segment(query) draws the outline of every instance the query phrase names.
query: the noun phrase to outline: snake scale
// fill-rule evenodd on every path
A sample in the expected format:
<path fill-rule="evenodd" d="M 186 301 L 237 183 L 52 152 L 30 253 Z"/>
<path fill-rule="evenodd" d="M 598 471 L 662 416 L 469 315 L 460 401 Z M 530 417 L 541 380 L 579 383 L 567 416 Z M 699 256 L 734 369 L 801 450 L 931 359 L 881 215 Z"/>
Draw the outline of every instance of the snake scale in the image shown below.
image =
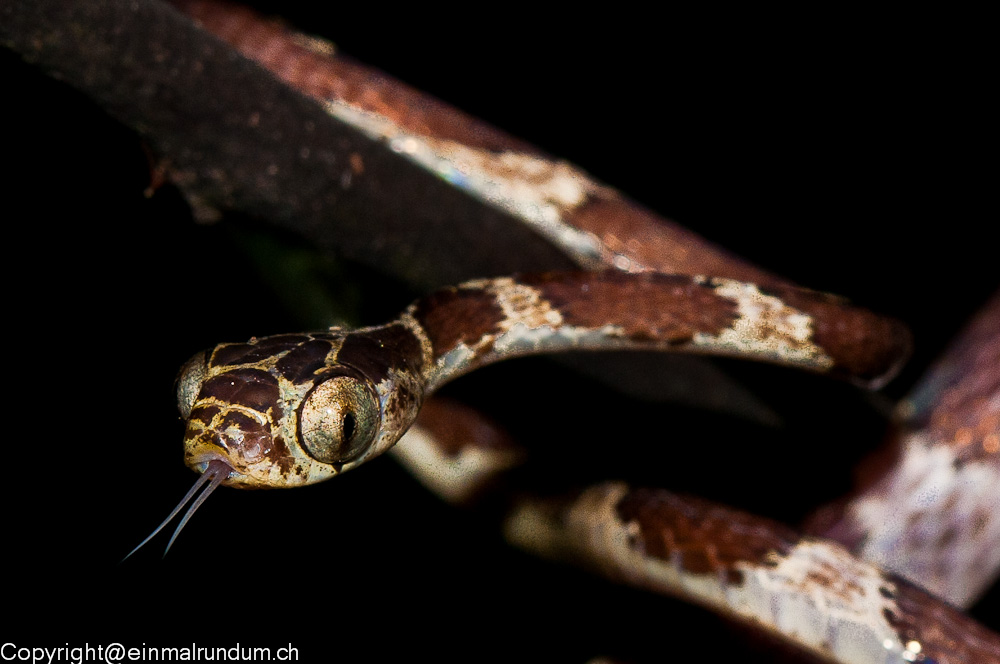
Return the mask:
<path fill-rule="evenodd" d="M 634 499 L 625 502 L 633 509 L 644 504 L 669 504 L 670 500 L 662 496 L 653 496 L 652 498 L 639 494 Z M 932 649 L 928 648 L 921 652 L 910 651 L 912 656 L 918 658 L 928 656 L 925 654 L 934 652 Z M 622 491 L 622 486 L 613 486 L 609 490 L 614 493 Z M 644 508 L 639 507 L 638 512 L 634 511 L 629 513 L 633 515 L 643 512 Z M 589 495 L 590 504 L 594 504 L 595 496 Z M 700 507 L 693 504 L 688 509 L 697 509 Z M 906 592 L 900 592 L 900 596 L 905 596 Z M 776 550 L 782 548 L 779 546 L 774 546 Z M 884 592 L 889 593 L 889 590 L 883 588 Z M 632 533 L 631 537 L 635 537 L 635 533 Z M 948 621 L 942 621 L 945 625 Z M 940 658 L 940 654 L 936 655 Z M 780 528 L 778 531 L 780 535 Z"/>

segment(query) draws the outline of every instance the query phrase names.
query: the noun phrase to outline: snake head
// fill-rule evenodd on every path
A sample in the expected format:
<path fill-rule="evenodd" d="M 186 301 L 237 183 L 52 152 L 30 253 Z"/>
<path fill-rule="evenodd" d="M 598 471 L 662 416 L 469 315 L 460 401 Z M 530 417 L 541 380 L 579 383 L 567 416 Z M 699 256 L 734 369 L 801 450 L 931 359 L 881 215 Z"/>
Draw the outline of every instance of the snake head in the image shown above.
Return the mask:
<path fill-rule="evenodd" d="M 178 406 L 187 423 L 184 444 L 185 463 L 202 476 L 170 514 L 126 559 L 164 528 L 183 508 L 189 506 L 169 542 L 167 550 L 196 510 L 219 485 L 247 488 L 278 488 L 300 486 L 326 480 L 389 449 L 410 426 L 417 414 L 423 396 L 421 343 L 401 324 L 392 325 L 344 333 L 334 330 L 327 333 L 283 335 L 253 339 L 246 343 L 224 344 L 195 355 L 181 369 L 177 383 Z"/>
<path fill-rule="evenodd" d="M 293 487 L 324 481 L 389 449 L 411 424 L 420 406 L 420 385 L 405 356 L 394 352 L 392 326 L 354 332 L 283 335 L 254 339 L 246 343 L 224 344 L 196 355 L 183 366 L 178 381 L 178 405 L 187 425 L 184 442 L 185 464 L 202 474 L 211 462 L 223 462 L 232 469 L 223 484 L 248 488 Z"/>

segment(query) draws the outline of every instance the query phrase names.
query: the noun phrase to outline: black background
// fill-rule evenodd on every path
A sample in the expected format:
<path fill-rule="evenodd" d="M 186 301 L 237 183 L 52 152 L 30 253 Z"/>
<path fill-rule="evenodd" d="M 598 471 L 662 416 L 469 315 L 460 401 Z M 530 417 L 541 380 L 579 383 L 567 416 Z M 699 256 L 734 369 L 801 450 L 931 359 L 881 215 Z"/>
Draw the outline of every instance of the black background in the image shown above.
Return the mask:
<path fill-rule="evenodd" d="M 741 641 L 702 610 L 610 585 L 583 572 L 542 563 L 505 547 L 488 516 L 448 508 L 385 459 L 325 485 L 287 492 L 217 492 L 162 560 L 163 535 L 125 564 L 118 561 L 163 518 L 194 480 L 179 458 L 181 431 L 171 386 L 177 369 L 192 353 L 216 343 L 298 329 L 295 312 L 274 309 L 268 285 L 232 247 L 230 230 L 197 225 L 171 187 L 147 199 L 148 161 L 138 140 L 79 93 L 47 78 L 4 51 L 5 253 L 4 269 L 6 409 L 3 551 L 6 603 L 18 610 L 3 626 L 4 641 L 51 645 L 120 641 L 129 645 L 296 645 L 307 662 L 331 652 L 352 662 L 423 654 L 446 660 L 582 661 L 598 653 L 667 657 L 682 652 L 769 659 L 770 649 Z M 917 340 L 915 360 L 885 395 L 898 399 L 997 283 L 993 216 L 983 205 L 985 92 L 977 82 L 977 39 L 935 17 L 641 16 L 540 16 L 497 14 L 475 19 L 392 13 L 377 6 L 332 14 L 303 3 L 260 5 L 336 42 L 345 51 L 579 165 L 599 179 L 744 256 L 810 287 L 836 292 L 909 322 Z M 722 365 L 780 416 L 779 429 L 672 404 L 633 400 L 547 360 L 524 360 L 488 369 L 455 383 L 449 391 L 485 408 L 519 437 L 539 447 L 585 459 L 583 473 L 623 476 L 625 463 L 638 460 L 640 480 L 717 499 L 794 523 L 850 486 L 852 466 L 881 440 L 884 404 L 844 386 L 771 368 Z M 379 287 L 372 310 L 396 311 L 409 296 Z M 996 591 L 974 613 L 998 630 Z M 575 461 L 549 471 L 566 480 Z"/>

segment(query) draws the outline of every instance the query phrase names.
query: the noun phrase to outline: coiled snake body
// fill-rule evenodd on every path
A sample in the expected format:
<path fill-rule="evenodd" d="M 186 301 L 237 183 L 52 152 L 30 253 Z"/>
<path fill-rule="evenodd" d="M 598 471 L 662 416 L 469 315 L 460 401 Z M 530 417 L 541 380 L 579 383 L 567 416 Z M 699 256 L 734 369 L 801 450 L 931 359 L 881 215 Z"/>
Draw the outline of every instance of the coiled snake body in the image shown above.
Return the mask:
<path fill-rule="evenodd" d="M 300 218 L 304 229 L 316 228 L 333 202 L 356 214 L 373 190 L 382 206 L 394 174 L 373 144 L 434 173 L 433 178 L 413 177 L 415 201 L 430 208 L 435 197 L 422 195 L 444 182 L 462 191 L 443 207 L 462 218 L 468 199 L 483 203 L 475 212 L 494 220 L 498 209 L 560 246 L 566 262 L 590 269 L 719 275 L 730 280 L 685 277 L 555 275 L 484 280 L 441 291 L 417 304 L 390 325 L 360 330 L 286 335 L 219 347 L 190 361 L 181 382 L 181 409 L 189 416 L 187 458 L 208 483 L 300 485 L 339 474 L 383 452 L 402 434 L 423 399 L 451 377 L 506 356 L 582 348 L 638 348 L 747 355 L 873 381 L 893 367 L 901 344 L 895 326 L 818 295 L 771 285 L 780 281 L 675 229 L 584 174 L 379 78 L 319 56 L 323 45 L 293 36 L 221 3 L 177 2 L 333 115 L 368 138 L 349 137 L 338 124 L 335 150 L 328 141 L 333 130 L 313 115 L 319 106 L 288 94 L 258 95 L 263 74 L 238 70 L 236 100 L 212 106 L 203 91 L 227 91 L 206 80 L 239 60 L 221 44 L 187 31 L 175 13 L 154 2 L 106 3 L 123 16 L 142 15 L 153 29 L 149 45 L 114 60 L 124 67 L 139 62 L 142 80 L 151 79 L 165 62 L 165 80 L 182 92 L 181 80 L 197 91 L 193 116 L 205 119 L 222 106 L 220 126 L 156 143 L 160 114 L 127 117 L 171 162 L 163 169 L 190 194 L 197 210 L 231 206 L 280 219 Z M 819 540 L 805 540 L 781 526 L 697 501 L 616 483 L 594 487 L 565 502 L 525 502 L 508 523 L 510 537 L 548 553 L 575 555 L 622 579 L 684 596 L 766 627 L 826 657 L 847 661 L 997 661 L 996 637 L 940 603 Z M 996 419 L 957 423 L 932 408 L 933 430 L 962 443 L 960 454 L 944 454 L 921 434 L 912 436 L 914 459 L 946 459 L 934 471 L 959 488 L 971 470 L 989 479 L 996 464 Z M 917 537 L 933 556 L 955 539 L 981 546 L 996 539 L 989 489 L 976 495 L 957 490 L 919 516 L 930 522 L 967 498 L 979 512 L 960 526 Z M 888 564 L 894 538 L 869 535 L 886 517 L 866 507 L 832 528 L 853 541 L 869 540 Z M 34 38 L 30 30 L 12 30 L 26 53 L 42 53 L 93 34 L 90 30 L 60 31 L 61 39 Z M 958 565 L 942 564 L 920 582 L 949 584 L 950 571 L 983 568 L 992 561 L 988 552 Z M 969 391 L 988 413 L 996 345 L 987 340 L 980 392 Z M 154 38 L 172 31 L 192 38 L 187 61 Z M 223 150 L 197 142 L 235 124 L 242 133 Z M 342 237 L 365 238 L 345 221 L 341 242 L 354 259 L 383 240 L 351 245 Z M 219 166 L 203 161 L 245 145 L 254 156 Z M 305 186 L 288 196 L 283 179 L 320 184 L 326 198 Z M 304 116 L 274 127 L 284 103 Z M 918 493 L 921 510 L 934 502 L 934 485 Z M 960 591 L 964 602 L 981 590 L 982 580 Z M 912 478 L 903 474 L 891 484 L 905 494 Z M 181 108 L 186 100 L 180 95 L 154 108 Z M 84 77 L 94 89 L 111 76 Z M 306 127 L 304 142 L 291 130 Z M 70 69 L 79 58 L 62 58 Z"/>

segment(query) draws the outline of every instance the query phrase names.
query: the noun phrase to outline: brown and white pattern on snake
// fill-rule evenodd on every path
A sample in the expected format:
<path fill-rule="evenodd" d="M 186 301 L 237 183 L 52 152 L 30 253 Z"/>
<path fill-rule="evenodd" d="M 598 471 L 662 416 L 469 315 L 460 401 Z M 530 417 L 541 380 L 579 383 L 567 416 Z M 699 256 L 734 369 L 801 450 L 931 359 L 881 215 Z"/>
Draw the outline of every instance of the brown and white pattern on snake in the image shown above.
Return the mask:
<path fill-rule="evenodd" d="M 611 247 L 613 236 L 599 238 L 594 232 L 576 227 L 569 219 L 575 211 L 594 201 L 616 201 L 620 194 L 565 161 L 550 158 L 530 146 L 400 84 L 386 85 L 376 73 L 360 74 L 356 66 L 336 56 L 336 46 L 324 40 L 296 33 L 273 21 L 265 21 L 244 8 L 231 7 L 222 13 L 210 4 L 187 0 L 176 2 L 184 11 L 297 89 L 321 102 L 330 114 L 468 194 L 523 221 L 541 235 L 563 249 L 583 269 L 597 269 L 610 265 L 625 271 L 641 271 L 650 268 L 623 247 Z M 356 168 L 345 170 L 340 185 L 349 188 Z M 447 118 L 447 122 L 435 122 L 435 112 Z M 362 85 L 356 78 L 369 76 Z"/>
<path fill-rule="evenodd" d="M 468 501 L 496 476 L 521 463 L 524 455 L 517 449 L 497 449 L 476 445 L 474 441 L 451 454 L 445 452 L 434 433 L 422 427 L 418 420 L 390 450 L 395 460 L 411 471 L 429 489 L 448 502 L 461 503 Z"/>
<path fill-rule="evenodd" d="M 719 296 L 730 299 L 737 305 L 739 317 L 730 328 L 715 336 L 699 333 L 693 340 L 696 345 L 705 346 L 718 353 L 727 348 L 738 354 L 744 353 L 824 369 L 831 368 L 834 362 L 812 339 L 812 320 L 810 316 L 790 306 L 776 296 L 763 294 L 756 285 L 727 279 L 695 277 L 695 282 L 712 285 Z"/>
<path fill-rule="evenodd" d="M 1000 504 L 1000 352 L 1000 293 L 991 299 L 897 409 L 896 438 L 899 442 L 898 459 L 883 477 L 848 502 L 838 523 L 812 530 L 838 540 L 869 561 L 913 581 L 958 606 L 970 606 L 1000 575 L 1000 518 L 995 507 Z"/>
<path fill-rule="evenodd" d="M 565 214 L 586 202 L 591 195 L 605 189 L 579 169 L 566 162 L 549 159 L 534 154 L 510 151 L 495 152 L 454 141 L 413 133 L 384 116 L 358 107 L 340 99 L 326 100 L 325 107 L 330 114 L 376 140 L 385 141 L 393 150 L 468 193 L 491 205 L 515 215 L 527 222 L 541 235 L 570 251 L 581 267 L 595 269 L 603 266 L 602 246 L 594 235 L 576 228 L 564 220 Z M 612 259 L 618 269 L 638 271 L 644 268 L 621 254 Z"/>
<path fill-rule="evenodd" d="M 506 526 L 507 538 L 516 545 L 550 557 L 571 558 L 631 584 L 681 596 L 749 623 L 760 625 L 831 661 L 858 664 L 918 662 L 983 664 L 1000 662 L 1000 643 L 995 636 L 921 591 L 887 577 L 875 567 L 858 560 L 837 544 L 797 536 L 788 528 L 701 501 L 678 497 L 663 491 L 637 491 L 620 482 L 590 487 L 571 503 L 523 502 L 511 513 Z"/>
<path fill-rule="evenodd" d="M 494 485 L 494 481 L 509 469 L 521 465 L 525 459 L 525 450 L 494 422 L 477 410 L 457 401 L 437 396 L 424 403 L 416 421 L 390 451 L 394 458 L 437 495 L 447 501 L 455 504 L 470 503 Z"/>
<path fill-rule="evenodd" d="M 629 303 L 629 292 L 618 294 L 617 300 L 629 310 L 612 311 L 600 293 L 602 281 L 581 282 L 576 297 L 592 304 L 604 303 L 587 317 L 570 315 L 557 303 L 550 301 L 547 282 L 526 283 L 507 278 L 469 282 L 457 288 L 466 291 L 480 291 L 494 299 L 500 316 L 485 335 L 459 343 L 438 357 L 427 378 L 430 389 L 455 376 L 499 358 L 558 350 L 674 347 L 679 350 L 748 357 L 824 371 L 834 366 L 834 360 L 813 339 L 813 319 L 809 314 L 790 306 L 776 296 L 762 293 L 756 285 L 725 279 L 648 276 L 663 288 L 673 279 L 677 295 L 691 286 L 699 292 L 699 319 L 688 326 L 662 320 L 663 313 L 648 318 L 652 323 L 644 330 L 635 330 L 634 307 L 657 307 L 642 300 L 638 291 L 632 294 L 636 300 Z M 602 319 L 608 321 L 601 324 L 584 324 Z M 412 306 L 408 314 L 418 315 Z M 664 327 L 656 326 L 659 318 Z"/>
<path fill-rule="evenodd" d="M 887 569 L 895 569 L 959 606 L 968 606 L 983 591 L 985 571 L 987 583 L 1000 569 L 1000 520 L 994 512 L 1000 501 L 1000 464 L 997 460 L 956 465 L 954 452 L 934 441 L 914 436 L 907 441 L 902 460 L 887 483 L 851 505 L 849 517 L 856 523 L 855 527 L 869 534 L 857 552 L 864 558 Z"/>

